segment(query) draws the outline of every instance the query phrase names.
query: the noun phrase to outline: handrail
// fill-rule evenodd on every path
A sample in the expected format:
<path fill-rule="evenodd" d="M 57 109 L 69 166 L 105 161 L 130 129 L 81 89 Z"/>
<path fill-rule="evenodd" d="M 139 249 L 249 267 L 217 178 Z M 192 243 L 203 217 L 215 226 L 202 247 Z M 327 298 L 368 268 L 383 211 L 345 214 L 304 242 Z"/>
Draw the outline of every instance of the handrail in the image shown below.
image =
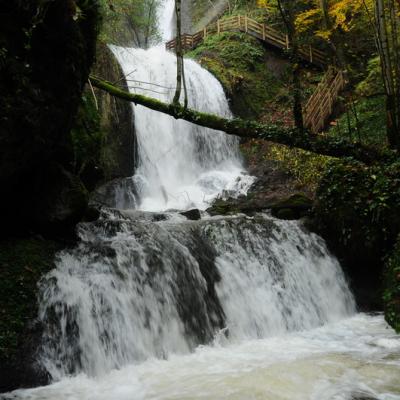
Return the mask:
<path fill-rule="evenodd" d="M 330 67 L 319 85 L 304 107 L 303 111 L 304 125 L 314 133 L 317 133 L 323 129 L 329 117 L 332 113 L 334 104 L 337 100 L 339 93 L 343 90 L 346 85 L 346 81 L 343 72 L 332 67 Z"/>
<path fill-rule="evenodd" d="M 198 46 L 209 34 L 220 33 L 228 31 L 239 31 L 244 32 L 276 47 L 286 50 L 290 50 L 290 43 L 287 35 L 265 24 L 262 24 L 246 16 L 238 15 L 218 20 L 208 25 L 202 30 L 192 35 L 188 34 L 182 34 L 181 41 L 183 50 L 191 50 Z M 316 133 L 323 129 L 327 121 L 333 110 L 333 106 L 337 99 L 340 92 L 344 89 L 346 82 L 343 72 L 337 70 L 333 67 L 329 67 L 325 75 L 315 91 L 309 99 L 303 109 L 303 114 L 304 124 L 311 132 Z M 322 51 L 311 46 L 301 46 L 299 50 L 299 56 L 309 63 L 320 66 L 327 66 L 328 58 L 327 54 Z M 167 50 L 176 50 L 176 38 L 166 43 Z"/>
<path fill-rule="evenodd" d="M 181 39 L 182 43 L 182 49 L 185 51 L 194 49 L 206 38 L 208 34 L 215 33 L 217 34 L 228 31 L 241 31 L 256 37 L 261 40 L 281 49 L 289 50 L 290 46 L 288 36 L 277 30 L 265 24 L 262 24 L 246 16 L 238 15 L 218 20 L 208 25 L 198 32 L 192 35 L 188 34 L 183 34 Z M 319 66 L 323 66 L 327 64 L 327 55 L 322 51 L 310 46 L 301 46 L 299 50 L 299 56 L 306 61 Z M 176 38 L 175 38 L 166 43 L 167 50 L 176 50 Z"/>

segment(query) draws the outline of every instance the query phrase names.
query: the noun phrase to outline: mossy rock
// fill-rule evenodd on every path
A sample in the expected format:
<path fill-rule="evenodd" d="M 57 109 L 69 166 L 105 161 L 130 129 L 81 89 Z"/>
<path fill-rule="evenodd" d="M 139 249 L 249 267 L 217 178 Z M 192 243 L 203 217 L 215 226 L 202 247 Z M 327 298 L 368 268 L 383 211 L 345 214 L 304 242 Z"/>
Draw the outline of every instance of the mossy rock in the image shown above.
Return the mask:
<path fill-rule="evenodd" d="M 298 219 L 298 217 L 296 213 L 293 209 L 287 208 L 284 208 L 276 210 L 271 214 L 274 216 L 279 219 L 286 220 L 294 220 Z"/>
<path fill-rule="evenodd" d="M 8 391 L 20 387 L 27 387 L 47 383 L 48 378 L 46 374 L 35 366 L 35 353 L 41 337 L 41 330 L 39 325 L 34 322 L 37 315 L 37 285 L 42 276 L 54 267 L 54 254 L 65 246 L 61 243 L 40 238 L 27 238 L 25 239 L 11 239 L 0 242 L 0 392 Z"/>
<path fill-rule="evenodd" d="M 266 103 L 273 102 L 278 98 L 282 97 L 285 91 L 286 75 L 288 70 L 286 61 L 265 48 L 258 40 L 244 33 L 230 32 L 225 32 L 219 35 L 210 35 L 195 49 L 186 55 L 196 59 L 200 64 L 211 72 L 221 83 L 231 103 L 231 108 L 235 115 L 245 118 L 258 118 L 265 110 Z"/>
<path fill-rule="evenodd" d="M 277 218 L 291 220 L 299 219 L 308 215 L 313 206 L 313 201 L 309 198 L 303 194 L 299 193 L 291 196 L 285 199 L 278 201 L 270 206 L 273 217 L 274 216 Z"/>
<path fill-rule="evenodd" d="M 267 197 L 264 193 L 254 193 L 250 192 L 247 196 L 241 196 L 238 198 L 230 198 L 225 200 L 221 199 L 217 199 L 211 207 L 206 211 L 211 215 L 229 215 L 241 213 L 252 215 L 267 210 L 271 210 L 273 216 L 282 219 L 289 219 L 287 220 L 299 219 L 308 214 L 312 207 L 312 200 L 301 194 L 295 194 L 286 198 Z"/>
<path fill-rule="evenodd" d="M 395 329 L 397 333 L 400 333 L 400 235 L 393 250 L 387 259 L 385 265 L 384 282 L 383 303 L 384 301 L 385 317 L 386 321 Z"/>
<path fill-rule="evenodd" d="M 217 199 L 212 205 L 211 207 L 206 210 L 209 214 L 213 216 L 218 215 L 230 215 L 238 213 L 242 211 L 237 203 L 237 199 L 231 199 L 225 200 L 221 199 Z"/>

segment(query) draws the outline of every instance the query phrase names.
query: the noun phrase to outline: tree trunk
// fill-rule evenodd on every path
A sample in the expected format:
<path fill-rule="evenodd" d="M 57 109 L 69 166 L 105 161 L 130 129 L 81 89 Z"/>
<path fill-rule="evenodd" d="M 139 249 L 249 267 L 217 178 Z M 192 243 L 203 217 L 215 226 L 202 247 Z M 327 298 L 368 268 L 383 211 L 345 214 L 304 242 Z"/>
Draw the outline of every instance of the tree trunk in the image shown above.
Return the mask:
<path fill-rule="evenodd" d="M 296 128 L 300 131 L 304 131 L 304 126 L 302 106 L 302 94 L 300 70 L 299 46 L 296 34 L 295 23 L 295 14 L 293 2 L 292 0 L 278 0 L 278 7 L 282 18 L 286 27 L 289 41 L 289 56 L 292 68 L 293 98 L 293 114 Z"/>
<path fill-rule="evenodd" d="M 343 43 L 342 34 L 341 30 L 334 31 L 332 22 L 331 18 L 329 14 L 329 7 L 328 0 L 320 0 L 320 7 L 322 12 L 324 28 L 329 31 L 332 31 L 332 38 L 330 42 L 332 48 L 336 56 L 338 66 L 344 73 L 347 81 L 347 64 L 345 54 L 343 47 Z"/>
<path fill-rule="evenodd" d="M 387 136 L 389 144 L 392 148 L 400 149 L 399 132 L 399 122 L 397 116 L 399 109 L 398 103 L 399 99 L 396 93 L 396 87 L 399 84 L 395 80 L 392 58 L 393 54 L 396 50 L 390 46 L 388 35 L 388 24 L 384 0 L 375 0 L 375 13 L 377 36 L 377 45 L 380 57 L 382 74 L 386 93 L 386 110 L 387 132 Z"/>
<path fill-rule="evenodd" d="M 182 88 L 183 70 L 183 53 L 182 46 L 181 23 L 181 0 L 175 0 L 176 27 L 177 32 L 176 33 L 176 46 L 177 68 L 177 84 L 175 94 L 173 100 L 173 104 L 179 104 L 181 93 Z"/>

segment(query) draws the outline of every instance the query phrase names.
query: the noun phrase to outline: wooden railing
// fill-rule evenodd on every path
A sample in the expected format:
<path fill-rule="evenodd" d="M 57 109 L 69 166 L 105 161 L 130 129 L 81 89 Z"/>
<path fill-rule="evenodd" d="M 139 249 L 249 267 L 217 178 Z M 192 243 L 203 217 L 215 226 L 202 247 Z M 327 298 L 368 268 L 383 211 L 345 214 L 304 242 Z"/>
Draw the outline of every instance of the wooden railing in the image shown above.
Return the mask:
<path fill-rule="evenodd" d="M 182 47 L 184 51 L 192 50 L 196 47 L 210 34 L 217 34 L 228 31 L 240 31 L 251 35 L 278 48 L 288 50 L 290 47 L 288 36 L 277 30 L 276 30 L 265 24 L 261 24 L 254 20 L 245 16 L 240 15 L 217 20 L 217 21 L 207 26 L 202 30 L 193 35 L 187 34 L 183 34 L 181 39 Z M 299 52 L 300 57 L 306 61 L 319 66 L 323 66 L 328 64 L 328 56 L 323 52 L 311 46 L 301 46 Z M 175 51 L 176 47 L 176 38 L 166 43 L 167 50 Z"/>
<path fill-rule="evenodd" d="M 208 35 L 229 31 L 239 31 L 244 32 L 276 47 L 283 49 L 288 50 L 290 45 L 288 36 L 264 24 L 261 24 L 245 16 L 233 16 L 229 18 L 219 19 L 193 35 L 185 34 L 181 35 L 182 49 L 185 51 L 193 49 L 199 45 Z M 316 133 L 320 132 L 324 127 L 332 113 L 334 104 L 337 100 L 340 92 L 344 89 L 346 82 L 343 72 L 331 67 L 329 67 L 327 72 L 316 90 L 307 102 L 303 109 L 304 126 L 312 132 Z M 329 58 L 327 54 L 310 46 L 302 46 L 299 51 L 299 55 L 306 61 L 322 67 L 328 65 Z M 174 51 L 176 47 L 176 38 L 166 43 L 166 49 Z"/>
<path fill-rule="evenodd" d="M 320 132 L 325 126 L 325 125 L 332 113 L 334 104 L 337 100 L 340 93 L 346 85 L 346 80 L 342 71 L 338 70 L 333 67 L 330 67 L 321 82 L 304 107 L 303 112 L 304 124 L 311 132 L 316 133 Z"/>

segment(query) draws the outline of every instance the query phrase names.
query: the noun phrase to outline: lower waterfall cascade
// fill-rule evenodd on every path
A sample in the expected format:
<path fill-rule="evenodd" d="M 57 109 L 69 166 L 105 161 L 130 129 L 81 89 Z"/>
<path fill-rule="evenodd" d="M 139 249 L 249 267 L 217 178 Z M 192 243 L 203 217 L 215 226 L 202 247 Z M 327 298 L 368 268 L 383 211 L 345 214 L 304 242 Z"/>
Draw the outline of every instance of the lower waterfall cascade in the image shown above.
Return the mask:
<path fill-rule="evenodd" d="M 58 254 L 55 268 L 40 281 L 38 321 L 43 328 L 43 338 L 37 353 L 37 364 L 51 376 L 51 385 L 0 394 L 1 400 L 248 400 L 352 400 L 359 399 L 400 400 L 400 336 L 387 326 L 382 315 L 359 313 L 342 269 L 321 238 L 307 231 L 301 222 L 277 220 L 267 213 L 210 217 L 204 210 L 219 196 L 238 196 L 247 192 L 254 179 L 245 172 L 239 152 L 238 139 L 134 106 L 139 159 L 127 201 L 120 200 L 126 193 L 115 193 L 113 207 L 102 207 L 98 221 L 78 224 L 79 245 Z M 110 46 L 124 70 L 131 91 L 170 102 L 176 83 L 176 58 L 159 45 L 146 50 Z M 231 116 L 227 99 L 219 81 L 194 61 L 186 59 L 185 66 L 190 106 L 201 111 L 208 111 L 227 117 Z M 160 24 L 165 39 L 171 36 L 173 0 L 166 0 Z M 190 221 L 180 212 L 193 208 L 201 210 L 201 220 Z"/>

